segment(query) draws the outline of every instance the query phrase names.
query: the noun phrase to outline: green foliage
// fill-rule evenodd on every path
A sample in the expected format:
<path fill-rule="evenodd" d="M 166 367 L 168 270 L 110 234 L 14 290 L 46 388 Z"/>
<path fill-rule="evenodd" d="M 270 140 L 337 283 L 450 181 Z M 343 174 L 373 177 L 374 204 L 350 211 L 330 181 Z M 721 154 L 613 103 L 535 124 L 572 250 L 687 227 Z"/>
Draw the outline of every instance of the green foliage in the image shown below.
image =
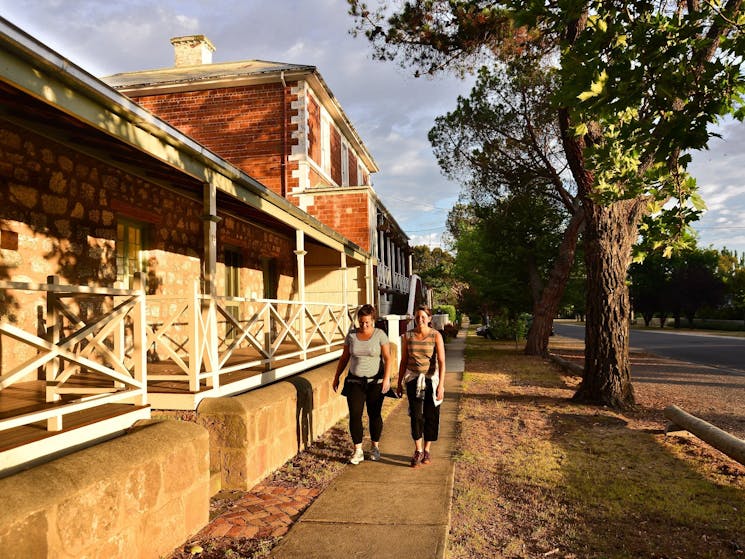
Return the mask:
<path fill-rule="evenodd" d="M 593 202 L 606 205 L 625 200 L 637 200 L 650 205 L 637 214 L 639 218 L 648 213 L 661 219 L 660 227 L 649 232 L 673 239 L 704 209 L 693 178 L 686 173 L 690 151 L 705 148 L 712 133 L 709 126 L 728 113 L 742 120 L 745 79 L 742 69 L 745 39 L 742 32 L 743 6 L 738 2 L 603 2 L 595 1 L 552 3 L 536 0 L 494 2 L 435 0 L 403 3 L 378 2 L 375 10 L 359 0 L 347 0 L 358 28 L 372 43 L 379 59 L 396 60 L 415 71 L 433 74 L 441 71 L 472 72 L 486 60 L 515 61 L 543 57 L 557 68 L 556 87 L 549 99 L 573 138 L 569 146 L 583 152 L 571 171 Z"/>
<path fill-rule="evenodd" d="M 745 267 L 740 267 L 733 271 L 725 280 L 728 292 L 732 306 L 741 312 L 745 312 Z"/>
<path fill-rule="evenodd" d="M 586 347 L 588 365 L 578 396 L 585 401 L 620 406 L 632 403 L 627 339 L 621 335 L 629 309 L 623 296 L 609 303 L 607 294 L 624 294 L 624 273 L 607 273 L 613 262 L 627 263 L 643 218 L 651 215 L 659 226 L 646 225 L 645 235 L 668 235 L 674 245 L 664 252 L 672 255 L 680 235 L 704 208 L 693 178 L 686 173 L 691 151 L 705 149 L 712 134 L 710 127 L 726 114 L 744 119 L 745 5 L 738 0 L 723 2 L 682 2 L 670 0 L 631 2 L 512 0 L 497 2 L 482 0 L 434 0 L 408 1 L 390 8 L 387 2 L 378 2 L 378 10 L 370 10 L 361 0 L 347 0 L 358 27 L 372 42 L 378 57 L 433 74 L 446 68 L 469 73 L 486 58 L 512 62 L 529 56 L 557 67 L 556 87 L 550 100 L 562 131 L 561 144 L 584 211 L 587 275 L 596 281 L 588 284 L 587 335 L 594 342 Z M 618 362 L 623 363 L 620 382 L 611 382 L 611 377 L 618 379 Z"/>
<path fill-rule="evenodd" d="M 428 136 L 443 173 L 455 180 L 463 180 L 470 199 L 487 204 L 509 193 L 527 190 L 548 192 L 554 190 L 564 191 L 565 186 L 560 177 L 560 169 L 565 166 L 560 143 L 561 133 L 550 101 L 556 86 L 556 72 L 528 56 L 508 64 L 481 68 L 475 85 L 467 98 L 459 98 L 455 109 L 447 114 L 437 118 Z"/>
<path fill-rule="evenodd" d="M 693 320 L 691 327 L 698 330 L 711 330 L 723 332 L 740 332 L 745 330 L 745 322 L 742 314 L 737 315 L 732 308 L 713 309 L 705 308 L 698 314 L 699 317 Z"/>
<path fill-rule="evenodd" d="M 674 253 L 668 257 L 660 250 L 651 253 L 641 262 L 632 264 L 629 271 L 631 287 L 630 291 L 635 310 L 642 313 L 647 324 L 656 313 L 675 317 L 676 326 L 680 326 L 680 318 L 685 315 L 690 326 L 699 309 L 706 307 L 714 308 L 723 302 L 725 293 L 725 283 L 718 273 L 720 254 L 712 249 L 703 250 L 694 248 Z"/>
<path fill-rule="evenodd" d="M 457 319 L 456 312 L 456 307 L 452 305 L 438 305 L 435 310 L 435 314 L 447 314 L 449 318 L 450 323 L 455 324 Z"/>
<path fill-rule="evenodd" d="M 490 318 L 489 327 L 494 338 L 498 340 L 513 340 L 515 341 L 524 340 L 528 332 L 530 320 L 532 319 L 531 315 L 527 313 L 521 313 L 515 317 L 511 317 L 506 313 L 502 313 Z"/>
<path fill-rule="evenodd" d="M 715 317 L 729 319 L 741 319 L 745 318 L 745 254 L 738 256 L 737 252 L 732 252 L 725 248 L 720 251 L 718 260 L 717 271 L 718 275 L 724 283 L 726 304 L 716 310 L 716 312 L 710 312 L 710 316 Z"/>
<path fill-rule="evenodd" d="M 532 321 L 532 315 L 525 313 L 521 313 L 514 321 L 513 331 L 514 335 L 514 339 L 519 340 L 525 339 Z"/>
<path fill-rule="evenodd" d="M 508 65 L 479 69 L 477 82 L 468 98 L 459 98 L 456 109 L 437 119 L 429 137 L 442 170 L 448 177 L 464 180 L 463 202 L 455 206 L 448 216 L 448 230 L 456 256 L 453 273 L 470 287 L 461 295 L 460 308 L 487 310 L 505 307 L 513 313 L 531 309 L 538 298 L 554 264 L 569 212 L 574 210 L 573 197 L 558 170 L 566 164 L 561 156 L 560 133 L 550 102 L 556 72 L 527 57 Z"/>
<path fill-rule="evenodd" d="M 452 254 L 439 248 L 431 249 L 425 245 L 413 246 L 413 272 L 420 276 L 425 285 L 433 291 L 434 303 L 453 304 L 457 302 L 459 294 L 463 287 L 455 278 L 453 274 L 454 258 Z"/>
<path fill-rule="evenodd" d="M 557 314 L 565 318 L 584 318 L 586 311 L 586 284 L 587 280 L 584 263 L 584 251 L 583 242 L 580 241 L 571 274 L 567 282 L 561 301 L 558 313 Z"/>
<path fill-rule="evenodd" d="M 507 231 L 509 223 L 495 215 L 486 215 L 481 219 L 474 219 L 472 224 L 460 224 L 458 237 L 453 246 L 456 252 L 454 271 L 456 277 L 469 285 L 469 289 L 463 293 L 458 306 L 468 312 L 487 313 L 495 309 L 504 307 L 516 312 L 531 309 L 530 292 L 525 289 L 527 274 L 524 261 L 515 256 L 516 248 L 514 240 L 506 239 L 505 235 L 514 231 Z"/>

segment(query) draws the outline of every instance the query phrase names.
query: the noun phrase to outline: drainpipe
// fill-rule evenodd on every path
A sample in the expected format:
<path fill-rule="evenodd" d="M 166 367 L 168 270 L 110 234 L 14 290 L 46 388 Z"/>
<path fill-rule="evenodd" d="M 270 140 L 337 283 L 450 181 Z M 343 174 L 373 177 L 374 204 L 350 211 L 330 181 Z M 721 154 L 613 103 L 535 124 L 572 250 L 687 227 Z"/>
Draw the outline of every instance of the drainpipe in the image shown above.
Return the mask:
<path fill-rule="evenodd" d="M 280 76 L 282 85 L 282 118 L 281 163 L 281 196 L 286 199 L 287 195 L 287 182 L 286 178 L 287 156 L 287 141 L 286 137 L 287 131 L 287 124 L 286 120 L 287 116 L 286 105 L 287 98 L 286 87 L 287 87 L 284 76 L 284 71 L 282 71 Z"/>
<path fill-rule="evenodd" d="M 208 182 L 203 183 L 203 214 L 202 219 L 204 224 L 203 233 L 202 293 L 214 297 L 216 294 L 215 282 L 216 284 L 216 250 L 217 224 L 221 219 L 217 216 L 216 189 L 215 185 Z"/>

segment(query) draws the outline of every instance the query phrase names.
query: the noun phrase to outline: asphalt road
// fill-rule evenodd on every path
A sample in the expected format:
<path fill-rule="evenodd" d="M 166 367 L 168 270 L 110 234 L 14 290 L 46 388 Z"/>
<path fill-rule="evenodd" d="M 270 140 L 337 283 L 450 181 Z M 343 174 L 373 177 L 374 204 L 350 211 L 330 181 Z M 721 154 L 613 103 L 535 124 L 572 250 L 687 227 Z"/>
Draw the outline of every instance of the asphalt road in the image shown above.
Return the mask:
<path fill-rule="evenodd" d="M 745 374 L 745 338 L 732 337 L 713 334 L 701 334 L 682 332 L 643 330 L 637 330 L 631 329 L 630 342 L 631 348 L 681 361 L 718 367 L 737 374 Z M 558 335 L 580 339 L 584 339 L 584 324 L 564 322 L 554 322 L 554 330 Z"/>

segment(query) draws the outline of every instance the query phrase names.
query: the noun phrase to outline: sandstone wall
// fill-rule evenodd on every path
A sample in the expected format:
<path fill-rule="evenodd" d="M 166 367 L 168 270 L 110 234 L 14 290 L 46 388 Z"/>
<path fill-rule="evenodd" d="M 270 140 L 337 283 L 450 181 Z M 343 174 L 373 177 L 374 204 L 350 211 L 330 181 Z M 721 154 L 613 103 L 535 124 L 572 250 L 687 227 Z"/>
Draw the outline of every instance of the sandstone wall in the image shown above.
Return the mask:
<path fill-rule="evenodd" d="M 0 509 L 0 555 L 5 559 L 157 558 L 168 554 L 204 526 L 209 520 L 209 488 L 208 433 L 195 423 L 166 420 L 147 423 L 120 437 L 80 451 L 0 480 L 0 493 L 3 505 Z"/>
<path fill-rule="evenodd" d="M 337 361 L 272 385 L 236 396 L 203 400 L 197 411 L 197 421 L 209 430 L 210 436 L 210 468 L 215 473 L 219 472 L 222 489 L 248 489 L 282 465 L 347 414 L 346 399 L 334 392 L 331 386 Z"/>

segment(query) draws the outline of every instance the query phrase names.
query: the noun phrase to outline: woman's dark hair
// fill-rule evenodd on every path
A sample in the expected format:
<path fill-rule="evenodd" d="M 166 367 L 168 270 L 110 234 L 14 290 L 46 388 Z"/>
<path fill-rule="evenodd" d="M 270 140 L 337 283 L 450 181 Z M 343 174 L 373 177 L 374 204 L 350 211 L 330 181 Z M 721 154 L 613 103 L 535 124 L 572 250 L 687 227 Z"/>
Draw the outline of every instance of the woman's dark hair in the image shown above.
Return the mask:
<path fill-rule="evenodd" d="M 426 305 L 423 304 L 416 307 L 415 313 L 415 315 L 417 311 L 423 311 L 430 317 L 432 317 L 432 312 L 430 308 Z"/>
<path fill-rule="evenodd" d="M 368 316 L 372 316 L 374 320 L 376 317 L 376 312 L 374 306 L 369 304 L 364 304 L 358 309 L 357 314 L 357 318 Z"/>

